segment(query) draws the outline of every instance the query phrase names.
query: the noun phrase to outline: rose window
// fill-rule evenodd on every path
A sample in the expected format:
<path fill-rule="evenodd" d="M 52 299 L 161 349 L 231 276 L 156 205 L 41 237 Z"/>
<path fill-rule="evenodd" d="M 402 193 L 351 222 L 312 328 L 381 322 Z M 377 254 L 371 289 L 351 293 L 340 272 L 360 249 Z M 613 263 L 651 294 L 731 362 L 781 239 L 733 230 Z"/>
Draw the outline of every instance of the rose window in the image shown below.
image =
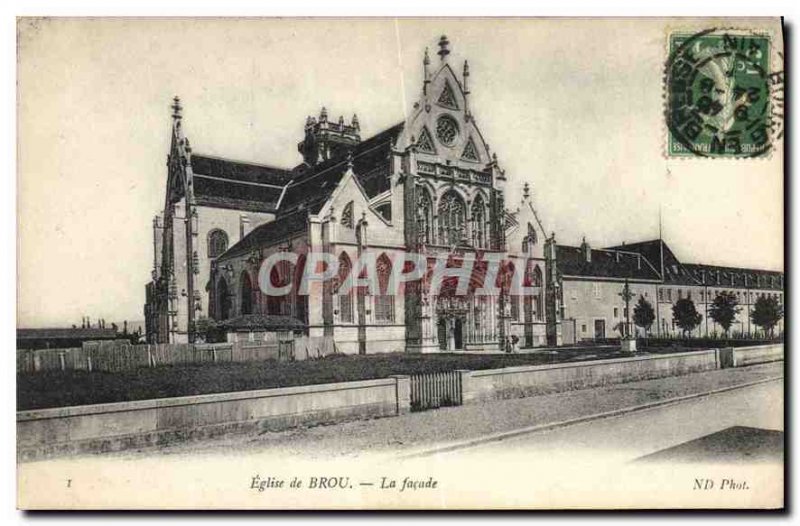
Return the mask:
<path fill-rule="evenodd" d="M 437 137 L 441 143 L 447 146 L 453 146 L 458 135 L 458 126 L 454 119 L 448 116 L 443 116 L 438 119 L 436 127 L 436 133 Z"/>

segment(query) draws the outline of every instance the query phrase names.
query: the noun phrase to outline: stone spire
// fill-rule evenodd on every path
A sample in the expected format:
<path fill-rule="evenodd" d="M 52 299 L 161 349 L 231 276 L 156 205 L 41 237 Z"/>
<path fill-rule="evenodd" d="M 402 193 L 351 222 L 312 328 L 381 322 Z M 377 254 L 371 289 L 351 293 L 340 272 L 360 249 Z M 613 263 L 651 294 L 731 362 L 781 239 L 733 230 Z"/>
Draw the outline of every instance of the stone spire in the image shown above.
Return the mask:
<path fill-rule="evenodd" d="M 351 126 L 356 130 L 360 130 L 360 124 L 358 119 L 357 114 L 353 114 L 353 116 L 351 122 Z"/>
<path fill-rule="evenodd" d="M 450 42 L 445 35 L 441 35 L 438 45 L 440 49 L 437 53 L 440 57 L 442 61 L 445 61 L 447 56 L 451 52 L 448 48 Z"/>
<path fill-rule="evenodd" d="M 173 120 L 178 121 L 182 120 L 182 108 L 181 104 L 180 99 L 177 95 L 173 99 L 173 104 L 170 106 L 173 111 L 172 116 Z"/>
<path fill-rule="evenodd" d="M 427 95 L 427 88 L 431 81 L 430 78 L 430 73 L 429 69 L 430 61 L 428 49 L 426 46 L 425 50 L 423 62 L 424 74 L 423 95 Z"/>
<path fill-rule="evenodd" d="M 468 80 L 470 75 L 468 62 L 465 59 L 463 69 L 463 91 L 465 103 L 465 113 L 468 118 L 470 114 L 468 102 L 470 93 Z"/>
<path fill-rule="evenodd" d="M 529 183 L 525 182 L 523 186 L 523 199 L 527 200 L 528 199 L 530 198 L 530 190 Z"/>
<path fill-rule="evenodd" d="M 321 109 L 319 118 L 319 122 L 327 122 L 327 116 L 328 118 L 327 110 L 325 106 L 324 105 Z"/>

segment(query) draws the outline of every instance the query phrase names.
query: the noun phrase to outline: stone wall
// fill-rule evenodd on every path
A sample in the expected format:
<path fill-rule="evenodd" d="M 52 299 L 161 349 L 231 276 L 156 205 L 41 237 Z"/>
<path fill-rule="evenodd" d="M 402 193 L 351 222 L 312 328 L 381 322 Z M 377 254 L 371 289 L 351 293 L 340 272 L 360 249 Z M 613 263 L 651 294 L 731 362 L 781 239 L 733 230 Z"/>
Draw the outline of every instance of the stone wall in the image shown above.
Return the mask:
<path fill-rule="evenodd" d="M 234 431 L 258 432 L 280 430 L 294 427 L 398 415 L 409 410 L 407 376 L 384 379 L 171 398 L 17 412 L 17 435 L 18 455 L 23 459 L 62 453 L 93 452 L 107 451 L 167 443 L 171 441 L 208 437 Z M 404 396 L 405 400 L 399 400 L 398 393 Z"/>
<path fill-rule="evenodd" d="M 734 367 L 739 367 L 761 363 L 784 360 L 784 344 L 773 344 L 771 345 L 765 345 L 748 347 L 730 348 L 720 349 L 721 368 Z"/>
<path fill-rule="evenodd" d="M 473 403 L 487 400 L 515 398 L 547 393 L 604 386 L 613 384 L 678 375 L 710 370 L 718 368 L 718 350 L 711 350 L 653 356 L 625 358 L 566 364 L 535 366 L 526 366 L 478 371 L 474 371 L 462 376 L 463 403 Z"/>

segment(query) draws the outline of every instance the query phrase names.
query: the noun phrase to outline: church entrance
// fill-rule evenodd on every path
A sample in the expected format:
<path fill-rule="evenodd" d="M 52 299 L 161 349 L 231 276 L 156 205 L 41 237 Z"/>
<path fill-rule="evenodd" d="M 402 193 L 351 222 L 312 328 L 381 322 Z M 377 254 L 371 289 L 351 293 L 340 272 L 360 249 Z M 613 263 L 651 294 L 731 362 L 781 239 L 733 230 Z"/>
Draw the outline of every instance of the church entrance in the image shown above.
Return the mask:
<path fill-rule="evenodd" d="M 439 349 L 443 351 L 463 350 L 464 346 L 464 321 L 459 317 L 448 316 L 439 318 L 437 326 Z"/>

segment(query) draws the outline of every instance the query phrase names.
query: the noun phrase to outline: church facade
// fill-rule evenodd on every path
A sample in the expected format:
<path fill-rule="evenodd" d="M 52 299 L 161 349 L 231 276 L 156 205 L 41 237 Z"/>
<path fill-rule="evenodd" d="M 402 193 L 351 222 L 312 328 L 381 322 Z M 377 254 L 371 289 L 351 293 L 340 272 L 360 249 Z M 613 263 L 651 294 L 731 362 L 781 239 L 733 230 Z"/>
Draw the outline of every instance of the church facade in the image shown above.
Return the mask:
<path fill-rule="evenodd" d="M 150 341 L 191 342 L 204 317 L 219 322 L 280 330 L 299 321 L 310 336 L 332 336 L 339 351 L 350 353 L 394 351 L 424 352 L 455 349 L 498 350 L 515 334 L 526 346 L 557 344 L 556 305 L 546 308 L 546 295 L 555 303 L 546 258 L 555 256 L 554 239 L 547 237 L 533 208 L 528 187 L 516 203 L 508 203 L 505 173 L 483 138 L 470 106 L 468 62 L 453 69 L 448 40 L 442 37 L 435 65 L 425 51 L 423 87 L 410 118 L 363 140 L 357 118 L 330 120 L 324 107 L 318 117 L 308 117 L 298 150 L 304 161 L 290 170 L 213 158 L 194 152 L 182 130 L 183 111 L 177 99 L 174 105 L 172 142 L 168 165 L 168 187 L 164 212 L 154 219 L 154 278 L 147 286 L 146 316 Z M 399 294 L 385 290 L 393 264 L 410 251 L 430 259 L 448 258 L 448 266 L 461 266 L 465 258 L 477 259 L 476 268 L 493 254 L 521 274 L 535 295 L 513 297 L 505 288 L 499 295 L 477 295 L 472 283 L 467 294 L 456 294 L 450 281 L 435 291 L 422 280 Z M 259 267 L 268 256 L 284 250 L 299 255 L 298 263 L 275 266 L 270 278 L 277 283 L 296 282 L 308 253 L 320 251 L 336 255 L 342 277 L 366 251 L 374 255 L 380 290 L 369 294 L 359 288 L 339 295 L 340 279 L 327 284 L 322 295 L 299 295 L 296 286 L 284 297 L 267 296 L 258 288 Z M 512 322 L 511 311 L 524 313 Z"/>
<path fill-rule="evenodd" d="M 529 186 L 509 188 L 505 172 L 483 137 L 471 105 L 469 64 L 452 65 L 448 40 L 441 37 L 437 59 L 423 56 L 423 86 L 408 118 L 372 136 L 362 139 L 358 117 L 331 119 L 324 107 L 318 116 L 308 117 L 297 150 L 303 161 L 293 168 L 280 168 L 213 157 L 194 152 L 183 132 L 183 108 L 175 98 L 164 210 L 153 221 L 153 278 L 146 286 L 145 316 L 148 342 L 195 342 L 206 324 L 251 332 L 292 331 L 331 338 L 339 352 L 350 353 L 506 350 L 512 340 L 520 347 L 551 346 L 599 337 L 613 337 L 613 318 L 605 312 L 614 301 L 597 301 L 595 288 L 615 290 L 626 281 L 651 298 L 662 298 L 658 289 L 671 279 L 647 248 L 621 247 L 601 250 L 556 245 L 555 234 L 547 234 L 533 205 Z M 321 252 L 336 258 L 339 272 L 315 294 L 300 294 L 300 281 L 308 255 Z M 443 259 L 451 269 L 476 261 L 467 291 L 456 291 L 457 282 L 448 277 L 439 288 L 430 284 L 430 268 Z M 389 287 L 390 278 L 407 254 L 420 254 L 430 267 L 400 292 Z M 347 276 L 367 254 L 373 259 L 379 287 L 375 290 L 342 287 Z M 263 262 L 278 253 L 290 253 L 297 257 L 270 268 L 266 280 L 289 291 L 281 296 L 266 295 L 260 285 Z M 501 262 L 497 294 L 477 294 L 493 259 Z M 526 294 L 516 294 L 508 284 L 512 274 L 526 287 Z"/>

